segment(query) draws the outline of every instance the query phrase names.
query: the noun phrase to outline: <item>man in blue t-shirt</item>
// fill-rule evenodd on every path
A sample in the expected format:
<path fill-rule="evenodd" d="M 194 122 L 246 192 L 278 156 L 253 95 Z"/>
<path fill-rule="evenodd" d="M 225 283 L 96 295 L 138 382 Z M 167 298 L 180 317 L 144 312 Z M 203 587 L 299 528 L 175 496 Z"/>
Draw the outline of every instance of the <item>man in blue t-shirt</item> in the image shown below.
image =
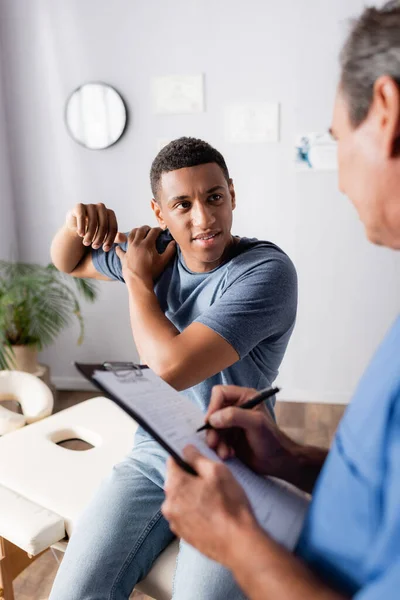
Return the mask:
<path fill-rule="evenodd" d="M 231 386 L 214 388 L 207 418 L 216 429 L 242 428 L 242 437 L 232 450 L 257 472 L 276 476 L 314 494 L 294 556 L 273 541 L 257 524 L 245 494 L 225 465 L 211 462 L 192 448 L 187 449 L 186 459 L 197 471 L 198 477 L 189 476 L 171 460 L 168 468 L 164 512 L 173 531 L 202 552 L 229 568 L 248 599 L 333 600 L 352 598 L 359 600 L 394 600 L 400 598 L 400 321 L 399 317 L 392 326 L 371 362 L 340 425 L 330 452 L 298 444 L 285 436 L 264 410 L 245 411 L 239 408 L 255 391 Z M 378 9 L 366 9 L 354 26 L 341 55 L 342 74 L 336 101 L 331 132 L 338 142 L 339 176 L 340 186 L 353 202 L 372 242 L 400 250 L 400 1 L 395 0 Z M 218 450 L 223 434 L 209 431 L 209 444 Z M 221 455 L 228 454 L 224 445 Z"/>
<path fill-rule="evenodd" d="M 103 205 L 78 205 L 68 213 L 65 225 L 55 236 L 51 251 L 54 264 L 61 270 L 76 276 L 125 282 L 128 290 L 132 333 L 142 361 L 206 412 L 214 384 L 248 385 L 259 388 L 270 386 L 275 379 L 295 322 L 297 299 L 297 281 L 295 269 L 287 255 L 272 243 L 231 236 L 232 212 L 235 207 L 235 190 L 222 155 L 208 144 L 194 138 L 179 138 L 161 150 L 151 167 L 152 207 L 160 228 L 140 227 L 127 234 L 119 232 L 114 212 Z M 55 600 L 127 599 L 137 582 L 147 574 L 154 561 L 174 536 L 161 512 L 166 458 L 166 452 L 139 427 L 131 455 L 115 468 L 79 521 L 75 529 L 53 587 L 51 598 Z M 244 598 L 229 571 L 199 554 L 183 542 L 180 551 L 174 585 L 174 600 L 238 600 Z M 273 401 L 267 406 L 273 415 Z"/>

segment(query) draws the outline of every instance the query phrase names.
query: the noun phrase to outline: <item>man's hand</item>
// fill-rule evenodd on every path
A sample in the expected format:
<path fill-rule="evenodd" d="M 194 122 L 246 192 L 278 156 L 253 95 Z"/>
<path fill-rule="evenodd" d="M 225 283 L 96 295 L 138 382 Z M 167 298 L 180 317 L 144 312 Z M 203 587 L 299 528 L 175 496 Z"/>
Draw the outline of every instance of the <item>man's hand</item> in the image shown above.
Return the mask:
<path fill-rule="evenodd" d="M 235 386 L 215 386 L 212 391 L 211 401 L 207 412 L 206 419 L 214 427 L 219 430 L 228 430 L 223 432 L 214 430 L 207 431 L 207 443 L 219 454 L 220 458 L 225 459 L 235 455 L 256 472 L 279 477 L 292 453 L 293 442 L 280 430 L 263 403 L 253 410 L 244 410 L 239 407 L 245 402 L 256 395 L 257 391 L 254 389 Z"/>
<path fill-rule="evenodd" d="M 243 535 L 246 530 L 252 531 L 259 528 L 245 493 L 226 466 L 207 459 L 194 446 L 188 446 L 184 452 L 185 459 L 197 472 L 198 476 L 188 475 L 172 458 L 168 461 L 165 487 L 166 499 L 162 506 L 162 512 L 169 522 L 171 530 L 208 557 L 226 565 L 229 563 L 229 553 L 239 534 Z"/>
<path fill-rule="evenodd" d="M 126 235 L 118 231 L 117 219 L 113 210 L 109 209 L 102 203 L 95 204 L 78 204 L 66 214 L 66 226 L 70 231 L 79 235 L 82 239 L 83 245 L 90 246 L 94 249 L 98 249 L 102 246 L 104 251 L 109 251 L 113 243 L 122 243 L 127 241 Z"/>
<path fill-rule="evenodd" d="M 151 228 L 147 225 L 142 227 L 133 229 L 128 236 L 128 245 L 126 253 L 119 247 L 116 248 L 116 252 L 121 261 L 123 274 L 124 278 L 127 283 L 133 279 L 138 279 L 145 282 L 146 285 L 152 289 L 154 281 L 159 277 L 175 254 L 176 250 L 176 245 L 174 241 L 171 241 L 163 254 L 159 254 L 156 245 L 156 241 L 161 232 L 161 228 Z"/>
<path fill-rule="evenodd" d="M 67 213 L 64 225 L 53 238 L 51 246 L 51 257 L 55 266 L 61 271 L 80 278 L 110 279 L 98 272 L 93 263 L 91 247 L 96 250 L 102 247 L 105 252 L 109 251 L 114 243 L 122 243 L 127 241 L 127 236 L 119 232 L 115 213 L 100 202 L 99 204 L 78 204 Z"/>
<path fill-rule="evenodd" d="M 211 429 L 207 434 L 207 441 L 210 447 L 224 460 L 235 455 L 252 469 L 259 473 L 280 478 L 293 484 L 307 492 L 311 492 L 325 460 L 327 455 L 327 450 L 299 444 L 290 439 L 276 424 L 263 404 L 252 410 L 244 410 L 239 407 L 256 394 L 256 390 L 237 386 L 214 386 L 206 418 L 217 431 Z"/>
<path fill-rule="evenodd" d="M 211 461 L 200 454 L 192 445 L 184 450 L 185 460 L 194 468 L 198 476 L 189 475 L 170 458 L 168 462 L 165 487 L 166 499 L 162 506 L 162 512 L 169 522 L 171 530 L 205 555 L 227 567 L 231 572 L 249 600 L 263 600 L 267 598 L 278 598 L 285 600 L 345 600 L 344 597 L 334 592 L 323 583 L 309 570 L 305 564 L 287 551 L 262 530 L 256 521 L 245 493 L 225 465 Z"/>

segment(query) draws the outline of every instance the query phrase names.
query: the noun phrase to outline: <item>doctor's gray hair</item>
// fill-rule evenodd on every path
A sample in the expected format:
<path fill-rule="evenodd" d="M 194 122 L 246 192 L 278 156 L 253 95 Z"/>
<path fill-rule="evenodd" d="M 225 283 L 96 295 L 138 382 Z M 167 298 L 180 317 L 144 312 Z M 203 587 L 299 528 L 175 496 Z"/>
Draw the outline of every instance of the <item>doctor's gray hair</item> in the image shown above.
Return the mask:
<path fill-rule="evenodd" d="M 341 87 L 349 106 L 349 114 L 352 125 L 356 127 L 362 123 L 367 116 L 372 102 L 374 85 L 379 76 L 388 75 L 395 81 L 400 89 L 400 0 L 391 0 L 381 8 L 367 8 L 353 24 L 351 31 L 341 53 L 340 59 L 341 67 Z"/>

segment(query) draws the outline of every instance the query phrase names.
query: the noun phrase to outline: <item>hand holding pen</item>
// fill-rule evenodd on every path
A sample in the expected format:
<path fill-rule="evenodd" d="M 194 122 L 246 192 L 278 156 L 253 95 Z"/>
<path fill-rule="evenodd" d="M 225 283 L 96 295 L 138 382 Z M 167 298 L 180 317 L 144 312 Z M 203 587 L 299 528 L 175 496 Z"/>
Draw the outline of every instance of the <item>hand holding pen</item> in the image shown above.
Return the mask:
<path fill-rule="evenodd" d="M 297 473 L 297 451 L 299 445 L 292 441 L 279 427 L 269 409 L 262 405 L 262 401 L 280 391 L 278 388 L 269 388 L 258 393 L 254 389 L 231 385 L 213 387 L 209 408 L 206 418 L 209 423 L 207 434 L 207 445 L 223 460 L 235 457 L 239 459 L 254 471 L 264 475 L 269 475 L 289 480 L 290 474 Z M 259 410 L 248 410 L 242 408 L 249 405 L 253 407 L 259 405 Z M 293 472 L 294 463 L 296 467 Z"/>
<path fill-rule="evenodd" d="M 272 396 L 273 396 L 281 390 L 277 387 L 270 387 L 262 390 L 252 398 L 238 407 L 241 409 L 251 409 L 257 406 L 262 402 Z M 213 426 L 208 422 L 196 430 L 199 432 L 206 430 L 213 429 Z"/>

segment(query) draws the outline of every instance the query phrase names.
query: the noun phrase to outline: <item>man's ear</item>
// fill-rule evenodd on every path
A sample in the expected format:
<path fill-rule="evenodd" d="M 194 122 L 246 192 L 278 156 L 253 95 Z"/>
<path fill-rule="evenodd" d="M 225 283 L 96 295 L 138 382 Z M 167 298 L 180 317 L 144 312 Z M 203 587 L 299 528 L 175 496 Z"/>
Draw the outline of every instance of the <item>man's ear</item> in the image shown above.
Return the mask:
<path fill-rule="evenodd" d="M 167 229 L 167 226 L 163 219 L 162 210 L 160 205 L 154 197 L 151 201 L 151 207 L 154 213 L 156 218 L 159 225 L 163 230 Z"/>
<path fill-rule="evenodd" d="M 378 121 L 379 130 L 381 137 L 386 158 L 392 158 L 400 153 L 400 90 L 396 82 L 389 76 L 385 75 L 378 78 L 374 84 L 373 99 L 373 105 Z"/>
<path fill-rule="evenodd" d="M 232 210 L 234 210 L 236 206 L 236 195 L 233 181 L 230 177 L 228 184 L 229 190 L 231 197 L 232 206 Z"/>

